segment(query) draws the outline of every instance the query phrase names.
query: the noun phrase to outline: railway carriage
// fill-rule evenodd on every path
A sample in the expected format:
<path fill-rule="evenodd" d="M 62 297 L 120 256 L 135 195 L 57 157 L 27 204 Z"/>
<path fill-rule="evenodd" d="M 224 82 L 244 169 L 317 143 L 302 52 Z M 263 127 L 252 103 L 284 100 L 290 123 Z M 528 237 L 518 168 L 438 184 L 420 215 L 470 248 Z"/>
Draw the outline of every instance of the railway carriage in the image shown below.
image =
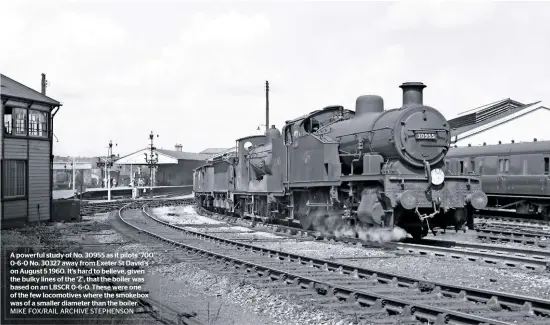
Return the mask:
<path fill-rule="evenodd" d="M 459 147 L 451 148 L 446 158 L 446 167 L 449 172 L 455 175 L 475 175 L 481 177 L 484 192 L 488 195 L 488 208 L 513 209 L 519 214 L 530 215 L 538 215 L 549 220 L 550 210 L 550 141 L 537 141 L 532 142 L 527 142 L 478 146 Z"/>
<path fill-rule="evenodd" d="M 221 156 L 194 171 L 194 192 L 199 205 L 245 217 L 275 218 L 299 222 L 303 228 L 329 230 L 346 225 L 361 225 L 367 227 L 390 228 L 396 225 L 406 229 L 414 238 L 422 238 L 431 229 L 453 225 L 459 229 L 467 222 L 473 224 L 473 210 L 485 207 L 488 198 L 482 190 L 479 178 L 472 175 L 455 175 L 444 172 L 444 158 L 450 146 L 450 128 L 444 116 L 437 110 L 423 104 L 423 90 L 426 86 L 421 83 L 404 83 L 401 87 L 403 91 L 403 106 L 396 109 L 384 110 L 383 98 L 373 95 L 362 96 L 357 99 L 355 112 L 339 106 L 330 106 L 286 122 L 281 132 L 273 126 L 262 136 L 250 136 L 236 140 L 235 151 Z M 211 188 L 204 183 L 214 184 Z"/>

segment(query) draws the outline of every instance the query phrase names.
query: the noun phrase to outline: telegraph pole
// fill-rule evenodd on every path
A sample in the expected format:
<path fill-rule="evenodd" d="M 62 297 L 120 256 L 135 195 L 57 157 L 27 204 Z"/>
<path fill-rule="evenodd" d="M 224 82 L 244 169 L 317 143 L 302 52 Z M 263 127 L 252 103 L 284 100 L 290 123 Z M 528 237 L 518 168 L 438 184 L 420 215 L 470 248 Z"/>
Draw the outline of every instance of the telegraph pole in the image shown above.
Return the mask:
<path fill-rule="evenodd" d="M 266 124 L 265 122 L 266 128 L 266 135 L 269 128 L 269 91 L 269 82 L 267 81 L 265 82 L 266 88 Z"/>
<path fill-rule="evenodd" d="M 154 170 L 159 167 L 158 166 L 158 154 L 156 151 L 157 148 L 154 145 L 154 139 L 155 135 L 154 134 L 152 130 L 149 136 L 150 141 L 149 150 L 149 155 L 148 157 L 148 153 L 144 153 L 145 157 L 145 160 L 149 168 L 150 174 L 150 185 L 151 195 L 152 195 L 154 184 Z M 159 136 L 157 133 L 156 137 L 158 138 Z"/>

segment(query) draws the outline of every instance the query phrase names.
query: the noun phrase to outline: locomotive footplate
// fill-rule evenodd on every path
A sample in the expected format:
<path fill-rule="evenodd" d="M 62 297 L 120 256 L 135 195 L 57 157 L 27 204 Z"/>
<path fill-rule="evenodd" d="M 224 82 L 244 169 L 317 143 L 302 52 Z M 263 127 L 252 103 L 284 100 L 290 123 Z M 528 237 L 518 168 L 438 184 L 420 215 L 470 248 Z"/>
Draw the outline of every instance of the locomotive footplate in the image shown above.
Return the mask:
<path fill-rule="evenodd" d="M 470 206 L 476 209 L 483 209 L 487 204 L 487 196 L 481 189 L 481 184 L 476 179 L 474 183 L 467 177 L 461 178 L 449 177 L 441 184 L 436 186 L 428 183 L 425 178 L 407 178 L 391 176 L 385 179 L 385 194 L 390 200 L 393 207 L 400 206 L 407 210 L 423 208 L 440 208 L 445 210 Z"/>

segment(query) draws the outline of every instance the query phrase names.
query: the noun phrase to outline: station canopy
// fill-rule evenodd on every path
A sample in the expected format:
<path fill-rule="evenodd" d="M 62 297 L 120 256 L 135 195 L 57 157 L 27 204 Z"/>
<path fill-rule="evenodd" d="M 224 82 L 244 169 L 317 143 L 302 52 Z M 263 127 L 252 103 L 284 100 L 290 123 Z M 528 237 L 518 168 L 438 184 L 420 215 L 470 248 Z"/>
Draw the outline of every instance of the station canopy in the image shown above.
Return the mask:
<path fill-rule="evenodd" d="M 53 165 L 53 170 L 72 170 L 73 168 L 72 162 L 54 162 Z M 92 165 L 93 164 L 89 163 L 76 162 L 75 165 L 75 170 L 88 170 L 92 169 Z"/>
<path fill-rule="evenodd" d="M 114 165 L 147 165 L 145 158 L 147 153 L 147 160 L 151 152 L 148 148 L 143 149 L 123 157 L 122 157 L 115 161 Z M 178 164 L 178 159 L 163 153 L 158 150 L 154 150 L 155 155 L 158 155 L 158 160 L 157 164 Z"/>

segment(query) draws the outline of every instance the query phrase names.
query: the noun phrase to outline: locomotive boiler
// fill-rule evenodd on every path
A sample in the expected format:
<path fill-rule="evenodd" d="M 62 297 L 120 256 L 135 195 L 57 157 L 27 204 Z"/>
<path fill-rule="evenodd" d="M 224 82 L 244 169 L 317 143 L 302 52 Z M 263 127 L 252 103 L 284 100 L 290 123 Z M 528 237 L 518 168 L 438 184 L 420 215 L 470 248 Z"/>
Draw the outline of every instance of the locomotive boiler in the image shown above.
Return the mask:
<path fill-rule="evenodd" d="M 368 95 L 357 98 L 355 111 L 345 109 L 341 106 L 329 106 L 285 123 L 281 133 L 273 126 L 262 136 L 252 136 L 238 139 L 234 154 L 226 154 L 195 170 L 194 187 L 195 196 L 202 206 L 254 218 L 279 218 L 298 221 L 303 228 L 329 230 L 342 224 L 388 228 L 398 224 L 416 238 L 422 238 L 431 229 L 453 225 L 458 229 L 468 222 L 473 224 L 473 210 L 485 207 L 488 198 L 481 189 L 480 178 L 468 175 L 452 175 L 442 170 L 445 156 L 450 146 L 450 127 L 444 116 L 437 110 L 423 104 L 423 90 L 426 86 L 421 83 L 405 83 L 401 85 L 403 92 L 403 105 L 398 109 L 385 110 L 381 96 Z"/>

